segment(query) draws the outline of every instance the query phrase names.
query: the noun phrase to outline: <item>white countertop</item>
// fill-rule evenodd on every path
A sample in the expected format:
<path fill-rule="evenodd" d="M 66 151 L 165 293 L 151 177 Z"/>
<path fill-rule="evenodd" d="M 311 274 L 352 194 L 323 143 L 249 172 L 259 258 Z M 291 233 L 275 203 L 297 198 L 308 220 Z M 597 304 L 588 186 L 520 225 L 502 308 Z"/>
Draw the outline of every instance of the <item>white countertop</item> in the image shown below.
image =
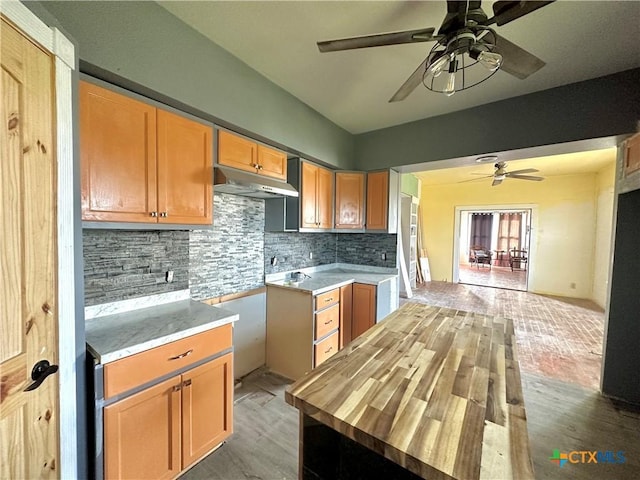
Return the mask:
<path fill-rule="evenodd" d="M 226 310 L 188 299 L 173 302 L 120 313 L 102 316 L 86 321 L 86 341 L 88 349 L 101 364 L 107 363 L 189 336 L 239 320 L 237 314 Z"/>
<path fill-rule="evenodd" d="M 294 289 L 307 292 L 316 295 L 352 283 L 360 283 L 378 285 L 382 282 L 398 278 L 397 269 L 380 267 L 374 267 L 346 264 L 332 264 L 297 270 L 304 273 L 308 276 L 302 282 L 289 282 L 289 272 L 284 272 L 267 276 L 265 280 L 266 285 Z"/>

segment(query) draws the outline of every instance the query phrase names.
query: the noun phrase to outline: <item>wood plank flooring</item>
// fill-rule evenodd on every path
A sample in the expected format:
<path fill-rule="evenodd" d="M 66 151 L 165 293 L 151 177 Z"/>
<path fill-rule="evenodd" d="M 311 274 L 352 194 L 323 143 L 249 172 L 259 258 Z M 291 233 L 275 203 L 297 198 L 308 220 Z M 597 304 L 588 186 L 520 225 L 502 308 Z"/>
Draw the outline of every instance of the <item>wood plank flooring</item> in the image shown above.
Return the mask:
<path fill-rule="evenodd" d="M 621 408 L 592 390 L 534 374 L 523 372 L 522 377 L 529 436 L 536 479 L 599 480 L 612 479 L 623 480 L 636 480 L 640 478 L 640 412 Z M 243 387 L 236 391 L 234 423 L 235 432 L 228 442 L 181 477 L 188 480 L 203 479 L 241 480 L 246 479 L 260 480 L 297 479 L 298 445 L 298 411 L 284 402 L 284 391 L 287 381 L 260 369 L 244 378 Z M 625 451 L 625 464 L 565 464 L 562 468 L 549 460 L 556 448 L 565 453 L 575 450 Z"/>

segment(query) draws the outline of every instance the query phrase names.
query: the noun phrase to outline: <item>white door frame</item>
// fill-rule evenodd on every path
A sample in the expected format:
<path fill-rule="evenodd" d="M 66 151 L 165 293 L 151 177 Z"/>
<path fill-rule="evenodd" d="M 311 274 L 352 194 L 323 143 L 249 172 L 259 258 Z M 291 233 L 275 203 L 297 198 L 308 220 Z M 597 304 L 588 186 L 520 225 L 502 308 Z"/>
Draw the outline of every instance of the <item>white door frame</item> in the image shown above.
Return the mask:
<path fill-rule="evenodd" d="M 459 245 L 460 239 L 460 222 L 461 212 L 465 211 L 484 212 L 492 212 L 500 210 L 514 210 L 514 211 L 527 209 L 531 211 L 531 229 L 529 241 L 529 257 L 535 259 L 537 254 L 538 209 L 537 204 L 500 204 L 496 205 L 472 205 L 456 206 L 454 214 L 454 233 L 453 250 L 452 283 L 459 283 L 459 273 L 460 249 Z M 532 279 L 535 278 L 535 262 L 527 264 L 527 291 L 531 290 Z"/>
<path fill-rule="evenodd" d="M 56 154 L 57 168 L 57 284 L 58 288 L 57 309 L 58 314 L 59 406 L 59 420 L 60 478 L 79 478 L 77 454 L 76 344 L 75 325 L 76 321 L 74 272 L 75 268 L 74 247 L 73 131 L 72 88 L 72 72 L 75 68 L 75 50 L 73 45 L 58 29 L 49 27 L 18 0 L 1 0 L 0 5 L 0 12 L 27 35 L 54 56 L 55 80 L 56 138 L 57 150 Z"/>

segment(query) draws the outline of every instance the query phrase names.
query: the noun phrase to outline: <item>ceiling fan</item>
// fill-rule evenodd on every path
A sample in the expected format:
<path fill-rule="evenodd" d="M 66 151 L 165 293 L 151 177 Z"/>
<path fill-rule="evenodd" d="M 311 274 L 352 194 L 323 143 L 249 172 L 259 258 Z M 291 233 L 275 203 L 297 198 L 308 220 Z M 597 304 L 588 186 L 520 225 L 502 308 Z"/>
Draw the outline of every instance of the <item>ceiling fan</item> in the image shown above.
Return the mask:
<path fill-rule="evenodd" d="M 544 61 L 497 34 L 490 26 L 494 24 L 501 26 L 526 15 L 554 1 L 496 1 L 493 5 L 493 16 L 489 19 L 481 7 L 481 1 L 451 1 L 447 2 L 447 13 L 436 35 L 435 28 L 429 28 L 363 36 L 317 42 L 320 52 L 331 52 L 371 47 L 435 41 L 436 43 L 426 58 L 391 98 L 389 102 L 403 101 L 421 82 L 430 90 L 451 95 L 457 91 L 464 90 L 484 81 L 500 69 L 520 79 L 524 79 L 537 71 L 545 65 Z M 484 67 L 483 74 L 474 76 L 473 66 L 478 64 Z"/>
<path fill-rule="evenodd" d="M 492 186 L 500 185 L 505 178 L 510 178 L 533 181 L 541 181 L 545 178 L 537 176 L 525 175 L 525 174 L 538 172 L 539 170 L 532 168 L 522 169 L 509 172 L 505 171 L 507 166 L 506 162 L 498 162 L 494 164 L 495 170 L 493 174 L 489 175 L 474 173 L 471 175 L 484 175 L 480 178 L 493 178 Z M 475 179 L 463 181 L 465 182 L 479 180 Z"/>

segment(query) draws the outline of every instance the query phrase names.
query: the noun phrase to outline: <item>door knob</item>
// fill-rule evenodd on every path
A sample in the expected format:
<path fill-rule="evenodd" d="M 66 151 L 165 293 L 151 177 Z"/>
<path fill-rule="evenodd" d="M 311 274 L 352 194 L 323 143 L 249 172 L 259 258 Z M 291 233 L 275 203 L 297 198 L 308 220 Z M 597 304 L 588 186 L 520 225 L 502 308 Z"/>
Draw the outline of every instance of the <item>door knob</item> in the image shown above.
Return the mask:
<path fill-rule="evenodd" d="M 48 376 L 58 371 L 58 365 L 52 365 L 46 360 L 41 360 L 35 364 L 32 370 L 31 375 L 33 382 L 24 389 L 25 392 L 34 390 L 38 388 Z"/>

